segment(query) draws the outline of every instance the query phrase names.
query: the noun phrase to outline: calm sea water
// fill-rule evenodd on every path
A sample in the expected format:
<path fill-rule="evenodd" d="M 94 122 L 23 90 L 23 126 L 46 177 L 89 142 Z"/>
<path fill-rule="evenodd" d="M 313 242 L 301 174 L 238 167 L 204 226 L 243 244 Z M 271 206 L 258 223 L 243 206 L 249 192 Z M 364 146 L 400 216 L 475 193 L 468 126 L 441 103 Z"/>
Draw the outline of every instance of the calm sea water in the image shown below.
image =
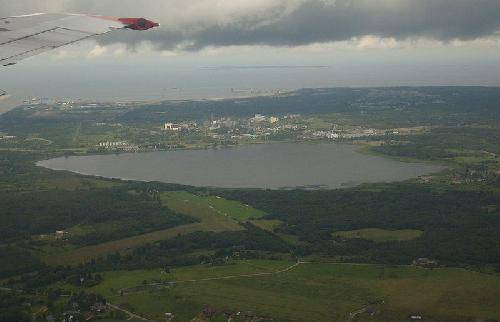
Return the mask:
<path fill-rule="evenodd" d="M 3 68 L 0 72 L 0 88 L 12 95 L 12 100 L 20 102 L 31 97 L 43 97 L 59 99 L 102 101 L 133 101 L 229 98 L 249 95 L 243 91 L 252 89 L 256 92 L 274 90 L 293 90 L 303 88 L 334 87 L 426 86 L 445 85 L 458 85 L 499 86 L 500 78 L 497 50 L 491 53 L 480 63 L 476 60 L 472 62 L 462 61 L 463 57 L 453 59 L 447 54 L 439 59 L 434 56 L 419 59 L 401 54 L 374 56 L 372 51 L 359 58 L 345 53 L 343 58 L 327 55 L 320 59 L 312 58 L 307 55 L 303 58 L 292 56 L 287 58 L 277 54 L 274 58 L 255 57 L 255 61 L 247 56 L 228 60 L 221 57 L 190 57 L 166 58 L 159 55 L 149 59 L 138 56 L 118 59 L 76 60 L 51 60 L 49 55 L 40 55 L 9 68 Z M 203 68 L 203 66 L 242 65 L 261 65 L 247 68 Z M 16 104 L 5 104 L 0 101 L 0 113 L 7 111 Z M 327 68 L 308 68 L 300 65 L 325 65 Z"/>
<path fill-rule="evenodd" d="M 413 163 L 403 163 L 376 156 L 371 156 L 358 153 L 355 146 L 335 144 L 291 144 L 270 144 L 245 146 L 227 149 L 207 150 L 186 150 L 161 152 L 69 157 L 58 158 L 39 162 L 39 165 L 56 170 L 67 170 L 84 174 L 115 178 L 174 183 L 196 186 L 206 186 L 232 188 L 268 188 L 272 189 L 297 187 L 312 188 L 336 188 L 371 182 L 384 182 L 399 181 L 442 170 L 441 166 Z"/>

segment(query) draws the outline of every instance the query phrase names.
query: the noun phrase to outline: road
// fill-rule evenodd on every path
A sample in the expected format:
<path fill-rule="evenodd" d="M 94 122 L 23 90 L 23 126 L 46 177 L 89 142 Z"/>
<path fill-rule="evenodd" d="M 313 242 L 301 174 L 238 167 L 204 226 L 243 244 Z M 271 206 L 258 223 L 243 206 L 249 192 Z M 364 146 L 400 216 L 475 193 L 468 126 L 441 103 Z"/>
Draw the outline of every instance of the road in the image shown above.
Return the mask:
<path fill-rule="evenodd" d="M 76 128 L 72 138 L 72 143 L 75 144 L 77 143 L 79 137 L 81 132 L 82 124 L 83 123 L 79 122 Z"/>
<path fill-rule="evenodd" d="M 128 320 L 132 319 L 136 319 L 144 321 L 153 321 L 148 319 L 133 313 L 118 306 L 108 302 L 107 305 L 111 308 L 125 313 L 129 315 L 129 319 Z"/>
<path fill-rule="evenodd" d="M 357 311 L 349 313 L 348 319 L 347 322 L 351 322 L 355 321 L 356 317 L 361 314 L 367 311 L 368 307 L 365 307 Z"/>
<path fill-rule="evenodd" d="M 384 304 L 385 304 L 385 300 L 381 300 L 379 301 L 372 304 L 373 305 L 363 307 L 363 308 L 353 312 L 349 313 L 347 320 L 347 322 L 351 322 L 355 321 L 357 316 L 366 312 L 371 307 L 375 304 L 379 305 Z"/>
<path fill-rule="evenodd" d="M 309 262 L 303 262 L 299 261 L 283 269 L 271 272 L 266 272 L 249 274 L 233 275 L 217 277 L 200 279 L 195 279 L 176 281 L 172 281 L 165 283 L 151 283 L 142 286 L 152 286 L 167 287 L 172 285 L 188 283 L 204 282 L 208 281 L 225 280 L 239 278 L 250 278 L 254 277 L 275 275 L 285 273 L 301 265 L 305 264 L 309 264 Z M 108 306 L 112 308 L 120 311 L 125 313 L 129 315 L 129 319 L 135 318 L 144 321 L 152 321 L 143 317 L 121 308 L 118 306 L 108 302 Z M 122 295 L 126 295 L 142 293 L 147 292 L 144 290 L 133 292 L 128 292 L 126 291 L 132 289 L 136 287 L 132 287 L 130 288 L 123 288 L 118 290 L 118 294 Z"/>
<path fill-rule="evenodd" d="M 267 272 L 248 274 L 232 275 L 217 277 L 198 279 L 193 279 L 176 281 L 172 281 L 161 283 L 153 283 L 141 285 L 141 287 L 145 286 L 168 287 L 174 285 L 190 283 L 205 282 L 210 281 L 225 280 L 239 278 L 249 278 L 274 275 L 285 273 L 301 265 L 305 264 L 309 264 L 309 262 L 303 262 L 299 261 L 283 269 L 271 272 Z M 142 293 L 146 292 L 146 290 L 136 291 L 127 291 L 133 289 L 137 287 L 131 287 L 127 288 L 123 288 L 117 291 L 119 294 L 124 295 Z"/>

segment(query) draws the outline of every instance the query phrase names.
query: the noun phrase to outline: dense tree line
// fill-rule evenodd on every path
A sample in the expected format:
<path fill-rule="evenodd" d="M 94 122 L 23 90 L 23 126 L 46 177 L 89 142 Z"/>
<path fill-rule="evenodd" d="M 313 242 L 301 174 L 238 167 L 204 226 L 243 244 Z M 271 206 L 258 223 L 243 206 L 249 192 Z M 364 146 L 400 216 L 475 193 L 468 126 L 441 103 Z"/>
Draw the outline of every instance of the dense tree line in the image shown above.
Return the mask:
<path fill-rule="evenodd" d="M 285 223 L 278 231 L 298 236 L 310 244 L 308 251 L 352 257 L 360 260 L 401 263 L 409 263 L 413 259 L 420 257 L 430 257 L 451 263 L 500 264 L 500 216 L 497 211 L 490 212 L 500 204 L 500 196 L 493 191 L 463 191 L 449 187 L 445 189 L 433 188 L 411 184 L 401 183 L 388 185 L 370 185 L 357 189 L 325 191 L 264 191 L 252 190 L 217 191 L 226 198 L 239 200 L 270 213 L 269 218 L 278 219 Z M 331 234 L 336 231 L 354 230 L 364 228 L 379 228 L 392 230 L 403 229 L 417 229 L 425 232 L 420 239 L 404 242 L 376 243 L 362 240 L 338 241 Z"/>
<path fill-rule="evenodd" d="M 161 120 L 208 120 L 211 116 L 220 117 L 250 117 L 258 113 L 267 115 L 274 114 L 280 115 L 296 113 L 306 115 L 339 113 L 353 120 L 357 124 L 385 127 L 392 127 L 426 125 L 439 125 L 454 126 L 458 124 L 474 124 L 481 123 L 494 124 L 500 117 L 500 88 L 470 87 L 418 87 L 410 88 L 400 87 L 379 89 L 375 88 L 360 88 L 303 89 L 286 96 L 274 97 L 264 97 L 210 101 L 165 102 L 157 105 L 152 105 L 139 109 L 133 110 L 119 116 L 120 122 L 138 123 L 149 123 Z"/>
<path fill-rule="evenodd" d="M 41 261 L 35 256 L 27 249 L 19 247 L 13 246 L 5 245 L 0 247 L 0 278 L 2 278 L 14 275 L 21 274 L 33 271 L 44 267 Z"/>
<path fill-rule="evenodd" d="M 4 272 L 3 277 L 24 273 L 8 282 L 8 286 L 29 290 L 42 289 L 55 283 L 62 281 L 81 287 L 91 287 L 99 283 L 102 279 L 99 272 L 113 270 L 129 270 L 149 268 L 160 268 L 224 262 L 226 258 L 238 253 L 239 258 L 256 258 L 261 257 L 265 254 L 288 253 L 295 250 L 293 246 L 289 245 L 274 234 L 265 231 L 247 222 L 242 231 L 214 232 L 208 232 L 200 231 L 155 243 L 137 247 L 125 254 L 113 253 L 106 256 L 78 266 L 63 266 L 51 267 L 38 262 L 38 266 L 27 266 L 27 271 Z"/>
<path fill-rule="evenodd" d="M 63 230 L 79 225 L 86 227 L 90 227 L 88 232 L 82 235 L 68 236 L 72 242 L 81 245 L 93 244 L 160 229 L 168 228 L 192 222 L 195 220 L 175 213 L 161 206 L 160 202 L 152 195 L 146 192 L 138 192 L 120 188 L 98 189 L 69 191 L 55 189 L 44 191 L 35 191 L 28 193 L 4 193 L 0 195 L 0 206 L 2 210 L 0 214 L 0 241 L 4 242 L 17 240 L 28 239 L 33 235 L 46 234 L 52 234 L 57 230 Z"/>
<path fill-rule="evenodd" d="M 98 284 L 102 281 L 102 278 L 93 265 L 82 265 L 84 264 L 76 266 L 57 266 L 55 267 L 44 265 L 35 271 L 28 273 L 17 275 L 6 282 L 6 285 L 15 289 L 19 289 L 27 291 L 42 290 L 51 285 L 57 282 L 64 282 L 72 285 L 78 287 L 86 288 L 94 286 Z"/>
<path fill-rule="evenodd" d="M 196 250 L 203 249 L 215 250 L 227 248 L 245 250 L 259 250 L 275 252 L 288 252 L 289 246 L 278 237 L 249 223 L 244 224 L 245 230 L 239 231 L 230 231 L 221 233 L 209 232 L 202 232 L 181 236 L 160 242 L 158 248 L 162 250 L 166 250 L 175 254 L 179 254 L 188 253 Z"/>
<path fill-rule="evenodd" d="M 449 160 L 458 156 L 477 155 L 477 152 L 474 153 L 470 151 L 480 151 L 488 153 L 500 154 L 500 129 L 495 128 L 467 127 L 451 127 L 447 128 L 438 128 L 422 135 L 394 136 L 385 138 L 386 142 L 384 145 L 372 148 L 377 152 L 391 156 L 415 158 L 425 160 Z"/>
<path fill-rule="evenodd" d="M 244 230 L 222 232 L 218 233 L 201 231 L 185 235 L 180 235 L 171 239 L 135 248 L 132 252 L 125 254 L 112 254 L 103 259 L 94 262 L 91 266 L 98 270 L 123 269 L 136 269 L 183 266 L 214 262 L 232 256 L 234 252 L 250 253 L 257 257 L 261 252 L 280 253 L 287 253 L 293 250 L 293 247 L 282 240 L 278 237 L 247 222 Z M 206 252 L 206 255 L 192 255 L 198 251 Z"/>
<path fill-rule="evenodd" d="M 14 321 L 25 322 L 32 322 L 31 309 L 25 304 L 28 299 L 26 296 L 9 291 L 4 291 L 0 290 L 0 322 L 10 322 Z"/>

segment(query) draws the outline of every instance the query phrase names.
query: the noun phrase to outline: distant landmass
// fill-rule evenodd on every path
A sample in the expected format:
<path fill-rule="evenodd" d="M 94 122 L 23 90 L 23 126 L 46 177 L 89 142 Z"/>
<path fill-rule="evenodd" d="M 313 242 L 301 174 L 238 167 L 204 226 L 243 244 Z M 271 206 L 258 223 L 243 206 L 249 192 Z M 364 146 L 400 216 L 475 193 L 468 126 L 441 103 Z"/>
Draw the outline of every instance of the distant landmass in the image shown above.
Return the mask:
<path fill-rule="evenodd" d="M 231 65 L 227 66 L 208 66 L 202 67 L 199 69 L 206 70 L 226 70 L 249 69 L 315 69 L 328 68 L 331 66 L 321 65 L 263 65 L 249 66 L 241 65 L 243 66 L 235 65 L 233 66 Z"/>

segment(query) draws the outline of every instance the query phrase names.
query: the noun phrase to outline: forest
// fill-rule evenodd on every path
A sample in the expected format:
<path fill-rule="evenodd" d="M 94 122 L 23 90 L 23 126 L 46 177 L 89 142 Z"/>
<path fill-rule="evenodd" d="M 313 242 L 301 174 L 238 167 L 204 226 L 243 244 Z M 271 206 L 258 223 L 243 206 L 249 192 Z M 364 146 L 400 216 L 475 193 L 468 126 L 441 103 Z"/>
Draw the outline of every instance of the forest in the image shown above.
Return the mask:
<path fill-rule="evenodd" d="M 206 120 L 212 117 L 251 117 L 255 114 L 272 115 L 302 114 L 307 115 L 340 115 L 355 119 L 357 124 L 362 125 L 369 123 L 378 127 L 431 125 L 453 126 L 470 123 L 484 122 L 494 124 L 493 120 L 500 118 L 500 89 L 488 87 L 398 87 L 396 88 L 341 88 L 305 89 L 279 96 L 209 101 L 166 102 L 156 105 L 151 105 L 124 113 L 117 118 L 122 122 L 148 123 L 160 120 Z"/>
<path fill-rule="evenodd" d="M 268 219 L 278 219 L 284 223 L 276 231 L 298 236 L 309 244 L 304 249 L 309 252 L 343 257 L 359 262 L 375 262 L 393 264 L 408 264 L 420 257 L 435 258 L 445 263 L 454 265 L 475 264 L 479 265 L 484 264 L 498 265 L 500 261 L 500 241 L 497 236 L 500 231 L 500 217 L 498 211 L 500 196 L 497 192 L 479 189 L 470 191 L 448 187 L 401 183 L 385 185 L 367 185 L 362 187 L 342 190 L 324 191 L 220 191 L 216 192 L 228 199 L 236 199 L 269 213 Z M 333 232 L 361 229 L 364 228 L 379 228 L 391 230 L 412 229 L 424 231 L 423 237 L 415 240 L 379 243 L 363 240 L 340 240 L 332 236 Z"/>
<path fill-rule="evenodd" d="M 84 235 L 71 237 L 70 242 L 79 245 L 87 245 L 100 243 L 110 240 L 120 239 L 125 236 L 136 235 L 150 231 L 172 227 L 193 222 L 193 219 L 174 213 L 160 206 L 159 202 L 149 194 L 132 192 L 119 188 L 113 189 L 95 189 L 77 192 L 60 190 L 39 191 L 28 194 L 4 193 L 0 196 L 0 201 L 2 208 L 0 239 L 2 243 L 25 239 L 35 235 L 50 234 L 58 230 L 70 229 L 75 226 L 85 227 L 91 231 Z"/>
<path fill-rule="evenodd" d="M 247 259 L 375 264 L 387 266 L 412 264 L 424 257 L 439 267 L 459 267 L 495 275 L 500 273 L 500 180 L 499 152 L 500 89 L 475 87 L 466 88 L 444 87 L 437 88 L 347 89 L 307 89 L 281 96 L 215 101 L 172 102 L 84 115 L 80 122 L 71 113 L 59 115 L 56 119 L 39 117 L 33 120 L 33 113 L 22 107 L 0 117 L 0 132 L 19 136 L 22 146 L 3 141 L 0 153 L 0 277 L 0 321 L 28 320 L 30 312 L 23 303 L 50 304 L 54 313 L 74 302 L 84 306 L 103 299 L 86 291 L 103 283 L 107 273 L 153 269 L 167 271 L 198 265 L 210 268 L 228 266 L 234 261 Z M 158 123 L 167 120 L 205 120 L 213 116 L 251 116 L 256 113 L 280 114 L 298 113 L 324 119 L 377 128 L 423 126 L 425 130 L 418 134 L 389 134 L 351 142 L 363 145 L 363 152 L 404 160 L 436 162 L 448 166 L 443 172 L 402 182 L 366 184 L 337 190 L 280 190 L 200 188 L 154 182 L 137 182 L 91 177 L 38 167 L 35 162 L 49 158 L 88 153 L 73 139 L 80 130 L 79 122 Z M 187 200 L 178 199 L 177 209 L 162 200 L 162 194 L 181 191 L 203 197 L 202 201 L 223 198 L 237 205 L 237 209 L 255 208 L 264 217 L 235 219 L 231 216 L 204 221 L 214 215 L 213 204 L 203 208 L 203 202 L 186 210 Z M 73 263 L 51 262 L 54 258 L 94 246 L 105 249 L 100 255 Z M 401 234 L 412 230 L 412 237 L 399 239 L 370 239 L 357 234 L 359 230 Z M 76 292 L 61 302 L 61 285 Z M 28 136 L 49 138 L 55 142 L 46 145 L 40 140 L 27 140 Z M 125 245 L 117 250 L 109 246 L 112 242 Z"/>

